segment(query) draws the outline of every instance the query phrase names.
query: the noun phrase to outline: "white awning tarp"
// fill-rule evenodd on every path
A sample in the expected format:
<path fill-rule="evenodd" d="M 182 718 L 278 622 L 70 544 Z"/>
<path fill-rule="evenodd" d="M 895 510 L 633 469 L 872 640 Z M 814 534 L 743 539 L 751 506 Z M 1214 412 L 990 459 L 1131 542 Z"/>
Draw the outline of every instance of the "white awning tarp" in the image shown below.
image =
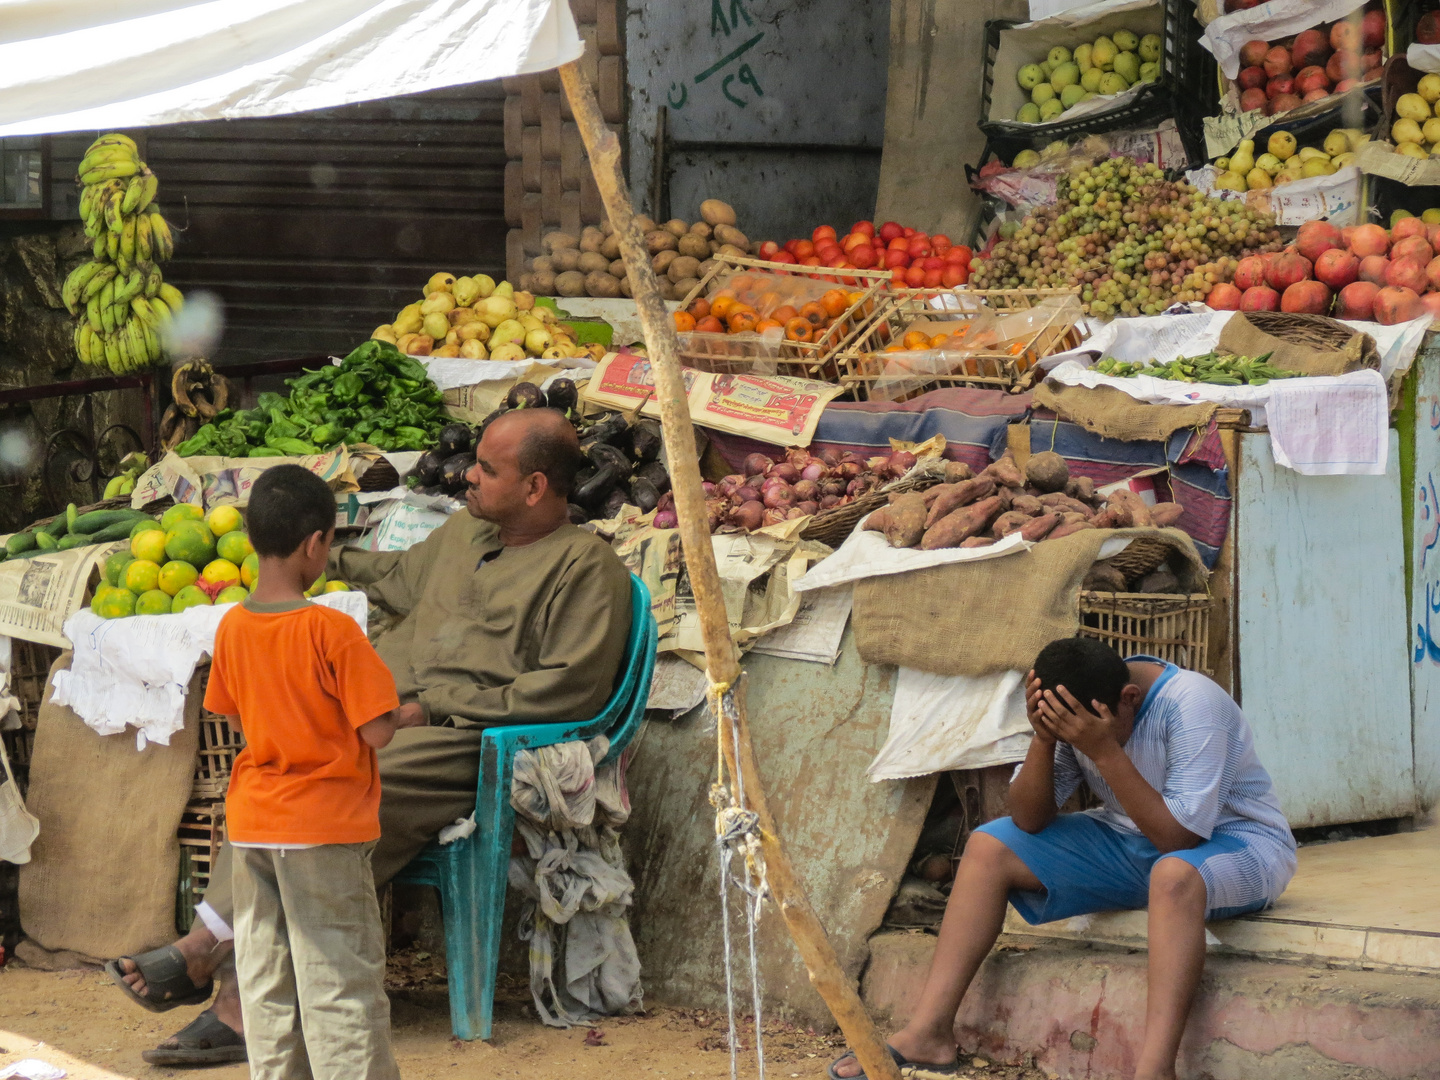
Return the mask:
<path fill-rule="evenodd" d="M 188 121 L 282 115 L 546 70 L 579 58 L 584 49 L 566 0 L 137 0 L 0 0 L 0 136 L 120 129 Z"/>

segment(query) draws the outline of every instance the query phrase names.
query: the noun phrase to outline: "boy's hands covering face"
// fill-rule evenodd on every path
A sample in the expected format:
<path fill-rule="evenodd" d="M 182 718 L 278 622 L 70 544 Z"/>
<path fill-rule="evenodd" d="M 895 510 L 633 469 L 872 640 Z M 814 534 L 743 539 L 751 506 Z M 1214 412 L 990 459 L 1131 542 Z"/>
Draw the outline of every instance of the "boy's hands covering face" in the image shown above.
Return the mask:
<path fill-rule="evenodd" d="M 1091 707 L 1084 706 L 1062 685 L 1051 691 L 1039 691 L 1035 708 L 1040 721 L 1054 733 L 1054 737 L 1069 744 L 1094 761 L 1107 750 L 1120 745 L 1116 733 L 1117 721 L 1108 707 L 1098 702 L 1092 702 Z M 1038 679 L 1033 684 L 1038 691 Z"/>
<path fill-rule="evenodd" d="M 1053 746 L 1059 740 L 1059 736 L 1046 720 L 1040 710 L 1042 698 L 1041 682 L 1032 669 L 1026 676 L 1026 707 L 1027 717 L 1035 733 L 1035 737 L 1043 743 Z"/>

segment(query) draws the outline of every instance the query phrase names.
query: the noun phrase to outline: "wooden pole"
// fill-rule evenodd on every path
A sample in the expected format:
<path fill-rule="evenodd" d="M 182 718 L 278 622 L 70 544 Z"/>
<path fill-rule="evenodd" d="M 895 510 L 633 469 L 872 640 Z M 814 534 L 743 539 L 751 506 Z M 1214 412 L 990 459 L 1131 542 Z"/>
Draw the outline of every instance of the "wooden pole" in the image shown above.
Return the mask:
<path fill-rule="evenodd" d="M 757 814 L 770 888 L 816 989 L 830 1010 L 870 1080 L 900 1080 L 900 1074 L 849 979 L 845 975 L 780 842 L 766 800 L 749 735 L 742 673 L 731 635 L 709 531 L 694 433 L 678 355 L 678 343 L 673 321 L 665 307 L 635 217 L 622 168 L 619 138 L 605 126 L 593 91 L 577 62 L 570 62 L 559 69 L 610 223 L 617 233 L 651 362 L 682 544 L 703 635 L 708 676 L 713 684 L 728 685 L 737 717 L 739 753 L 729 738 L 720 739 L 731 776 L 743 777 L 747 806 Z"/>

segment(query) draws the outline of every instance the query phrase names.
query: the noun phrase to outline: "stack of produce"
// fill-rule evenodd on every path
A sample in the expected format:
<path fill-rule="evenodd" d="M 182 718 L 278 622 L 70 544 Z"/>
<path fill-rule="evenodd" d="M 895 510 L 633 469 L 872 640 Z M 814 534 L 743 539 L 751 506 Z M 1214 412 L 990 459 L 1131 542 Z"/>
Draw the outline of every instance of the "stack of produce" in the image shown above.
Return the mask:
<path fill-rule="evenodd" d="M 642 235 L 664 299 L 684 299 L 714 263 L 710 262 L 716 254 L 751 255 L 749 239 L 737 228 L 735 209 L 718 199 L 708 199 L 700 204 L 700 220 L 692 223 L 676 217 L 660 225 L 642 214 L 634 220 Z M 587 226 L 578 237 L 562 232 L 550 232 L 542 240 L 546 253 L 531 260 L 520 280 L 521 288 L 538 294 L 565 297 L 629 298 L 633 293 L 614 230 L 606 220 L 599 228 Z"/>
<path fill-rule="evenodd" d="M 1235 81 L 1241 111 L 1258 110 L 1271 117 L 1381 77 L 1387 25 L 1384 9 L 1377 3 L 1368 10 L 1355 13 L 1352 18 L 1321 25 L 1272 42 L 1256 39 L 1243 44 L 1240 53 L 1241 68 Z"/>
<path fill-rule="evenodd" d="M 1158 314 L 1176 301 L 1204 300 L 1217 283 L 1229 281 L 1243 256 L 1280 247 L 1280 235 L 1273 218 L 1238 202 L 1206 197 L 1182 181 L 1167 181 L 1159 167 L 1118 156 L 1080 169 L 1060 179 L 1056 204 L 1031 211 L 1019 224 L 1006 222 L 993 249 L 973 262 L 970 283 L 974 288 L 1079 288 L 1086 313 L 1098 315 Z"/>
<path fill-rule="evenodd" d="M 1390 138 L 1396 153 L 1423 159 L 1440 154 L 1440 75 L 1426 74 L 1419 79 L 1416 90 L 1399 96 L 1395 102 L 1394 115 L 1391 119 Z"/>
<path fill-rule="evenodd" d="M 1022 472 L 1009 452 L 978 474 L 919 491 L 892 495 L 889 505 L 867 516 L 864 529 L 883 532 L 892 547 L 930 550 L 953 547 L 985 547 L 1015 532 L 1032 542 L 1061 538 L 1089 528 L 1172 527 L 1184 511 L 1176 502 L 1151 506 L 1126 487 L 1106 497 L 1099 496 L 1089 478 L 1071 478 L 1063 457 L 1047 450 L 1031 456 Z"/>
<path fill-rule="evenodd" d="M 582 356 L 601 358 L 591 349 L 577 344 L 573 330 L 562 322 L 553 308 L 537 303 L 530 291 L 516 291 L 508 281 L 496 282 L 485 274 L 461 277 L 442 272 L 432 275 L 423 288 L 423 299 L 403 308 L 392 323 L 376 327 L 371 339 L 391 343 L 408 356 L 458 357 L 480 360 L 564 359 Z"/>
<path fill-rule="evenodd" d="M 1138 84 L 1155 81 L 1160 77 L 1163 42 L 1158 34 L 1150 34 L 1140 37 L 1131 31 L 1122 29 L 1109 36 L 1102 35 L 1093 41 L 1079 44 L 1072 50 L 1062 45 L 1053 46 L 1045 60 L 1020 66 L 1015 75 L 1019 86 L 1029 92 L 1031 99 L 1018 110 L 1015 119 L 1023 123 L 1050 123 L 1081 102 L 1100 96 L 1121 94 Z"/>
<path fill-rule="evenodd" d="M 1220 171 L 1213 185 L 1217 189 L 1241 192 L 1278 186 L 1301 179 L 1333 174 L 1337 169 L 1353 164 L 1360 146 L 1371 141 L 1371 137 L 1354 128 L 1336 128 L 1327 134 L 1321 147 L 1299 146 L 1295 136 L 1287 131 L 1277 131 L 1268 136 L 1265 152 L 1256 157 L 1254 140 L 1242 140 L 1231 156 L 1218 158 L 1214 163 Z"/>
<path fill-rule="evenodd" d="M 240 602 L 250 595 L 258 577 L 258 557 L 244 531 L 241 512 L 233 506 L 217 506 L 206 515 L 194 505 L 178 504 L 165 511 L 158 522 L 147 515 L 131 527 L 129 547 L 114 554 L 106 561 L 104 582 L 96 588 L 90 610 L 105 619 L 178 613 L 190 607 Z M 344 582 L 328 581 L 323 573 L 306 594 L 348 590 Z"/>
<path fill-rule="evenodd" d="M 365 443 L 384 451 L 428 449 L 446 422 L 441 407 L 442 394 L 421 364 L 401 354 L 393 344 L 371 339 L 354 350 L 338 365 L 332 365 L 286 380 L 289 395 L 261 393 L 253 410 L 222 409 L 192 437 L 174 448 L 180 456 L 213 455 L 228 457 L 304 456 L 320 453 L 344 443 Z"/>
<path fill-rule="evenodd" d="M 184 303 L 179 290 L 163 282 L 158 264 L 173 255 L 172 231 L 154 202 L 159 180 L 139 158 L 135 142 L 122 134 L 107 134 L 96 140 L 87 150 L 77 173 L 83 188 L 78 209 L 87 235 L 93 242 L 93 256 L 69 274 L 62 288 L 62 299 L 70 313 L 80 317 L 73 339 L 78 358 L 87 365 L 107 367 L 116 374 L 142 369 L 163 362 L 162 328 Z"/>
<path fill-rule="evenodd" d="M 1388 231 L 1376 223 L 1338 228 L 1322 220 L 1301 225 L 1294 244 L 1282 251 L 1243 258 L 1235 269 L 1232 283 L 1216 285 L 1205 299 L 1210 307 L 1222 310 L 1273 311 L 1326 315 L 1355 320 L 1373 320 L 1387 325 L 1416 319 L 1428 313 L 1440 318 L 1440 211 L 1426 211 L 1426 217 L 1403 217 Z"/>
<path fill-rule="evenodd" d="M 889 269 L 897 287 L 954 287 L 968 282 L 972 252 L 966 245 L 956 245 L 944 234 L 929 235 L 923 231 L 888 220 L 877 229 L 871 221 L 863 220 L 854 224 L 842 238 L 832 225 L 820 225 L 813 230 L 810 239 L 790 239 L 782 245 L 774 241 L 764 241 L 759 247 L 759 257 L 770 261 L 839 270 L 854 269 Z M 845 275 L 831 275 L 830 280 L 841 280 Z"/>
<path fill-rule="evenodd" d="M 827 449 L 815 455 L 802 448 L 791 448 L 782 462 L 756 452 L 745 459 L 742 472 L 704 485 L 710 530 L 714 532 L 747 531 L 817 514 L 844 506 L 903 476 L 917 463 L 915 455 L 907 451 L 864 458 L 857 454 Z M 968 468 L 957 463 L 946 463 L 946 477 L 968 475 Z"/>
<path fill-rule="evenodd" d="M 3 558 L 9 560 L 24 559 L 79 547 L 116 541 L 127 538 L 135 528 L 154 523 L 150 515 L 130 509 L 96 510 L 81 514 L 73 503 L 64 512 L 47 522 L 11 535 L 4 543 Z"/>
<path fill-rule="evenodd" d="M 848 292 L 839 288 L 827 290 L 816 299 L 808 301 L 799 296 L 790 297 L 768 285 L 776 279 L 767 274 L 736 274 L 711 296 L 695 298 L 687 308 L 672 315 L 677 331 L 728 334 L 761 333 L 774 329 L 782 332 L 787 341 L 805 343 L 819 340 L 852 306 L 863 301 L 864 292 Z"/>
<path fill-rule="evenodd" d="M 1168 381 L 1222 385 L 1263 385 L 1272 380 L 1298 377 L 1301 373 L 1280 369 L 1268 363 L 1271 352 L 1255 357 L 1221 353 L 1213 350 L 1201 356 L 1181 357 L 1169 362 L 1127 362 L 1106 356 L 1095 365 L 1096 372 L 1116 378 L 1129 378 L 1143 375 Z"/>

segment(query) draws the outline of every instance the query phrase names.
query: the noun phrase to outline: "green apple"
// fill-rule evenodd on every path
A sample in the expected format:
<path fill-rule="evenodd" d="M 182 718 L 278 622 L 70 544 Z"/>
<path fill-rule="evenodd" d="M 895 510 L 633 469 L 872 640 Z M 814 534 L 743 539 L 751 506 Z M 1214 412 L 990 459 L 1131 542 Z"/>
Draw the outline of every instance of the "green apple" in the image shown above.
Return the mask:
<path fill-rule="evenodd" d="M 1050 84 L 1058 93 L 1067 87 L 1079 84 L 1080 74 L 1079 67 L 1072 62 L 1068 62 L 1056 68 L 1050 77 Z"/>
<path fill-rule="evenodd" d="M 1018 122 L 1031 124 L 1040 122 L 1040 107 L 1036 104 L 1032 102 L 1027 102 L 1017 112 L 1016 119 Z"/>
<path fill-rule="evenodd" d="M 1071 108 L 1081 100 L 1086 92 L 1083 87 L 1078 84 L 1074 84 L 1063 87 L 1060 98 L 1062 105 L 1065 109 Z"/>
<path fill-rule="evenodd" d="M 1101 95 L 1111 95 L 1125 92 L 1129 87 L 1129 83 L 1119 74 L 1115 72 L 1107 72 L 1102 78 L 1098 91 Z"/>
<path fill-rule="evenodd" d="M 1082 73 L 1080 84 L 1085 91 L 1094 92 L 1098 90 L 1105 73 L 1100 68 L 1092 67 Z"/>
<path fill-rule="evenodd" d="M 1137 54 L 1132 51 L 1123 51 L 1117 55 L 1113 65 L 1114 72 L 1125 78 L 1127 82 L 1132 84 L 1139 79 L 1140 69 L 1140 62 Z"/>
<path fill-rule="evenodd" d="M 1138 52 L 1143 62 L 1158 62 L 1162 56 L 1163 46 L 1161 37 L 1156 34 L 1148 34 L 1141 38 L 1138 47 Z"/>
<path fill-rule="evenodd" d="M 1140 65 L 1138 76 L 1138 81 L 1149 83 L 1157 81 L 1160 73 L 1160 67 L 1159 63 L 1153 62 L 1147 62 Z"/>
<path fill-rule="evenodd" d="M 1108 37 L 1101 35 L 1093 44 L 1091 52 L 1091 61 L 1093 65 L 1107 71 L 1111 69 L 1119 51 L 1114 42 Z"/>
<path fill-rule="evenodd" d="M 1029 91 L 1044 80 L 1039 64 L 1028 64 L 1019 68 L 1017 75 L 1017 82 L 1022 89 Z"/>
<path fill-rule="evenodd" d="M 1070 50 L 1064 46 L 1058 45 L 1051 49 L 1047 57 L 1048 62 L 1055 68 L 1068 63 L 1072 60 L 1072 55 Z"/>
<path fill-rule="evenodd" d="M 1041 122 L 1047 123 L 1056 119 L 1063 113 L 1064 107 L 1058 98 L 1052 98 L 1044 102 L 1040 107 L 1040 116 Z"/>
<path fill-rule="evenodd" d="M 1139 44 L 1139 37 L 1130 30 L 1121 29 L 1112 35 L 1112 39 L 1117 48 L 1123 51 L 1135 51 Z"/>
<path fill-rule="evenodd" d="M 1056 91 L 1049 82 L 1043 82 L 1035 86 L 1031 91 L 1031 99 L 1034 104 L 1042 106 L 1047 102 L 1057 97 Z"/>
<path fill-rule="evenodd" d="M 1092 46 L 1088 43 L 1083 43 L 1076 47 L 1072 55 L 1072 58 L 1079 68 L 1082 74 L 1093 67 L 1091 56 Z"/>

